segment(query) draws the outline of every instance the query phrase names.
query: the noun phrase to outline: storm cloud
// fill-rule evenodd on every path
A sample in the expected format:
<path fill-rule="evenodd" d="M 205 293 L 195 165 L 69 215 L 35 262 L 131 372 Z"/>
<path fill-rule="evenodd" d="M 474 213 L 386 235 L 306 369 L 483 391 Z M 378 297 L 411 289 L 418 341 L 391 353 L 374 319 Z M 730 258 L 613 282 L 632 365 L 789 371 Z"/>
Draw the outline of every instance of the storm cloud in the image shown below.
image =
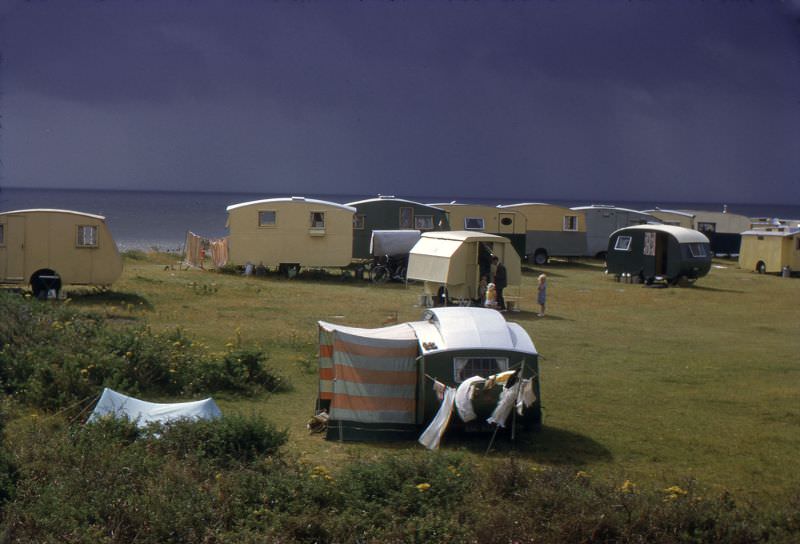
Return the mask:
<path fill-rule="evenodd" d="M 456 198 L 496 197 L 504 201 L 561 199 L 759 202 L 800 202 L 800 33 L 798 2 L 652 1 L 255 2 L 171 1 L 17 1 L 0 11 L 0 46 L 2 50 L 2 184 L 7 186 L 160 189 L 305 194 L 390 194 Z"/>

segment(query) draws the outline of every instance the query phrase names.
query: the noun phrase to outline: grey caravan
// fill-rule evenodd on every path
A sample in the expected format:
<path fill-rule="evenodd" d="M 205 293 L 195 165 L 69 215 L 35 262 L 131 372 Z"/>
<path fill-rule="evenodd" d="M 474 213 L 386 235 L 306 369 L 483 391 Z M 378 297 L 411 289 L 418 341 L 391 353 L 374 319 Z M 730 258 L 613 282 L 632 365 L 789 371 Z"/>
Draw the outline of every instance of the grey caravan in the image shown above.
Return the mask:
<path fill-rule="evenodd" d="M 586 256 L 605 260 L 609 237 L 612 233 L 619 229 L 634 225 L 639 225 L 651 223 L 656 224 L 662 224 L 661 220 L 650 214 L 630 209 L 622 208 L 611 205 L 590 205 L 592 206 L 573 207 L 572 210 L 584 212 L 586 224 Z"/>

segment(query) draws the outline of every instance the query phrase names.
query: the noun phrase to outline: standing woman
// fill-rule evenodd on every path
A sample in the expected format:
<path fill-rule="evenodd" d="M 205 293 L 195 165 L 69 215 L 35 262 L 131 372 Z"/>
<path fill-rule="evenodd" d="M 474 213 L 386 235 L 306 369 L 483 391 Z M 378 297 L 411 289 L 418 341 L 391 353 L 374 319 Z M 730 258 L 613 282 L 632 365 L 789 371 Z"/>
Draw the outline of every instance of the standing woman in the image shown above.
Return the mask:
<path fill-rule="evenodd" d="M 540 306 L 540 313 L 536 314 L 540 317 L 543 317 L 545 314 L 546 298 L 546 293 L 547 281 L 546 274 L 542 273 L 542 274 L 538 276 L 538 286 L 537 301 Z"/>

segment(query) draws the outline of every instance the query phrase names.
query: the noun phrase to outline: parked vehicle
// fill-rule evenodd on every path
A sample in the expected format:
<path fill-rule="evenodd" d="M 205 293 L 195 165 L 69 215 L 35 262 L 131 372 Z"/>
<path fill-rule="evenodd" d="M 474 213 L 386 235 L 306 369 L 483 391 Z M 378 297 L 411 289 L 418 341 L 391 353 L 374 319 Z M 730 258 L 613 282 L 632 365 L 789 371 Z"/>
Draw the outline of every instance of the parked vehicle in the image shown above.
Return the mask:
<path fill-rule="evenodd" d="M 581 211 L 552 204 L 540 203 L 520 203 L 497 206 L 501 213 L 516 213 L 520 219 L 524 217 L 525 233 L 524 259 L 540 266 L 547 264 L 550 257 L 574 257 L 586 255 L 587 237 L 587 226 L 585 214 Z"/>
<path fill-rule="evenodd" d="M 70 284 L 79 285 L 108 286 L 118 279 L 122 272 L 122 260 L 104 217 L 77 211 L 50 209 L 28 209 L 0 213 L 0 272 L 4 284 L 30 285 L 34 295 L 40 298 L 57 296 L 62 287 Z"/>
<path fill-rule="evenodd" d="M 624 275 L 636 278 L 647 284 L 659 281 L 674 284 L 693 281 L 707 274 L 711 267 L 712 256 L 708 238 L 696 230 L 676 226 L 651 224 L 632 226 L 617 230 L 609 236 L 606 259 L 609 274 L 620 276 Z"/>
<path fill-rule="evenodd" d="M 292 271 L 296 272 L 302 267 L 344 267 L 350 265 L 353 236 L 352 224 L 355 208 L 331 202 L 300 197 L 266 199 L 236 204 L 227 207 L 229 236 L 228 240 L 229 262 L 240 265 L 249 263 L 254 266 L 261 264 L 284 271 L 291 275 Z"/>
<path fill-rule="evenodd" d="M 745 231 L 741 234 L 742 240 L 739 256 L 739 267 L 745 270 L 750 270 L 762 273 L 783 273 L 790 275 L 800 271 L 800 228 L 780 225 Z"/>
<path fill-rule="evenodd" d="M 601 259 L 606 258 L 609 235 L 618 229 L 633 225 L 648 224 L 648 223 L 661 224 L 660 220 L 649 214 L 634 210 L 608 205 L 593 205 L 571 208 L 577 212 L 584 212 L 586 220 L 586 243 L 585 256 Z"/>
<path fill-rule="evenodd" d="M 352 247 L 352 258 L 356 260 L 372 259 L 370 245 L 373 230 L 407 230 L 411 229 L 425 232 L 432 231 L 450 230 L 445 211 L 435 207 L 390 196 L 385 195 L 375 198 L 348 203 L 347 206 L 355 208 L 351 229 L 353 238 Z"/>

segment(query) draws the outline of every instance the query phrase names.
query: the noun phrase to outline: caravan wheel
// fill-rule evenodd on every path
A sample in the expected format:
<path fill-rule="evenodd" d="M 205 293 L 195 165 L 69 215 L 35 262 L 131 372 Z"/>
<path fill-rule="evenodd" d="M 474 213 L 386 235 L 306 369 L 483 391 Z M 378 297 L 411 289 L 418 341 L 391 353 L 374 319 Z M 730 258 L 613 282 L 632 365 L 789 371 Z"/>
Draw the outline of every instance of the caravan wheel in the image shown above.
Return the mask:
<path fill-rule="evenodd" d="M 48 298 L 51 294 L 56 298 L 61 289 L 62 284 L 60 276 L 54 271 L 49 269 L 44 269 L 36 271 L 31 277 L 30 284 L 34 298 L 44 299 Z"/>
<path fill-rule="evenodd" d="M 766 266 L 764 262 L 763 261 L 759 261 L 756 266 L 756 271 L 760 274 L 764 274 L 766 271 Z"/>
<path fill-rule="evenodd" d="M 534 264 L 541 266 L 547 264 L 548 260 L 548 255 L 547 251 L 543 249 L 540 249 L 535 252 L 534 257 Z"/>

